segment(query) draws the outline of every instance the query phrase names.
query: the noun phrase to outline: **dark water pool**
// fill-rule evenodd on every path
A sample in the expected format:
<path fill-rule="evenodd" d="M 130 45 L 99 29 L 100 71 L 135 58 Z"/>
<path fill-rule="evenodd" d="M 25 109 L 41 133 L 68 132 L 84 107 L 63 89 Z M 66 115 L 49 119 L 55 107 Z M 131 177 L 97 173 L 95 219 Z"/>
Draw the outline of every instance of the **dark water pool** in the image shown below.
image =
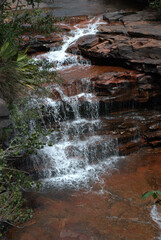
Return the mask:
<path fill-rule="evenodd" d="M 59 17 L 64 16 L 69 16 L 88 15 L 95 15 L 103 13 L 107 11 L 116 11 L 121 9 L 126 10 L 137 10 L 141 8 L 138 4 L 133 1 L 121 0 L 44 0 L 40 7 L 48 7 L 53 9 L 52 14 Z"/>

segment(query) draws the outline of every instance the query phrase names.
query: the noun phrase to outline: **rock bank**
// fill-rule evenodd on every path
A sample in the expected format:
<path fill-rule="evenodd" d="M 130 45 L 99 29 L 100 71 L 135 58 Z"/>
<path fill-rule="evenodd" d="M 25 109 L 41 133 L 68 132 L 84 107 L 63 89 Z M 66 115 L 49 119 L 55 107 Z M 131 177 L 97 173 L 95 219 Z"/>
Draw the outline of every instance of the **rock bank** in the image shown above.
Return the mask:
<path fill-rule="evenodd" d="M 104 14 L 104 20 L 108 23 L 106 24 L 100 25 L 97 36 L 86 36 L 77 42 L 79 51 L 85 56 L 92 60 L 96 64 L 113 65 L 122 66 L 140 71 L 141 72 L 159 75 L 161 75 L 160 71 L 161 63 L 160 55 L 161 53 L 161 45 L 160 41 L 161 37 L 160 33 L 161 31 L 161 25 L 159 19 L 159 17 L 156 12 L 141 11 L 137 13 L 129 12 L 117 12 Z"/>

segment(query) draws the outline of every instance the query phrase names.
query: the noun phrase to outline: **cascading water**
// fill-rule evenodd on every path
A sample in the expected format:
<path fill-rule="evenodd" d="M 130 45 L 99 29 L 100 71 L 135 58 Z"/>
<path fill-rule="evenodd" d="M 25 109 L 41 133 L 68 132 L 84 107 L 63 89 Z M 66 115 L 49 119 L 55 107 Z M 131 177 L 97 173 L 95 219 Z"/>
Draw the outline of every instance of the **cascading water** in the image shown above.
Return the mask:
<path fill-rule="evenodd" d="M 54 90 L 59 97 L 55 100 L 47 97 L 44 101 L 48 115 L 56 130 L 46 138 L 48 138 L 46 146 L 33 157 L 34 167 L 45 188 L 49 187 L 68 188 L 66 187 L 78 188 L 83 187 L 88 188 L 91 181 L 100 181 L 99 175 L 104 172 L 113 167 L 118 159 L 117 144 L 117 139 L 104 134 L 100 131 L 102 123 L 99 117 L 99 103 L 94 93 L 93 85 L 88 78 L 83 78 L 76 82 L 74 92 L 71 85 L 65 87 L 65 89 L 59 86 L 53 86 Z M 52 51 L 44 55 L 48 60 L 56 62 L 56 71 L 73 65 L 78 65 L 81 63 L 77 60 L 76 56 L 66 53 L 66 49 L 80 37 L 89 34 L 96 33 L 98 24 L 101 20 L 99 19 L 93 23 L 93 18 L 85 28 L 79 28 L 75 25 L 75 30 L 71 31 L 71 35 L 69 37 L 65 37 L 62 49 L 58 51 Z M 63 65 L 67 63 L 67 67 Z"/>
<path fill-rule="evenodd" d="M 67 96 L 60 87 L 54 87 L 60 94 L 62 100 L 53 100 L 49 98 L 45 99 L 46 108 L 50 115 L 57 126 L 54 132 L 48 136 L 48 142 L 52 143 L 52 147 L 47 145 L 34 156 L 34 169 L 38 172 L 39 178 L 43 179 L 43 183 L 45 187 L 57 187 L 61 188 L 68 187 L 76 188 L 83 187 L 88 187 L 91 180 L 99 181 L 99 174 L 104 172 L 111 168 L 118 159 L 117 146 L 117 139 L 111 139 L 108 135 L 100 133 L 101 125 L 101 121 L 99 118 L 99 102 L 96 101 L 96 97 L 93 92 L 88 93 L 91 87 L 87 87 L 86 91 L 80 92 L 80 87 L 78 87 L 79 90 L 76 96 Z M 89 79 L 84 79 L 80 82 L 89 86 Z M 82 108 L 84 104 L 85 109 Z"/>
<path fill-rule="evenodd" d="M 74 55 L 66 52 L 69 46 L 76 42 L 80 37 L 91 34 L 96 34 L 98 25 L 101 23 L 102 23 L 100 18 L 96 19 L 97 18 L 92 18 L 84 28 L 80 28 L 78 24 L 74 26 L 74 30 L 70 31 L 70 35 L 69 36 L 65 36 L 63 40 L 64 43 L 59 49 L 55 50 L 54 49 L 51 51 L 45 54 L 43 54 L 43 57 L 47 59 L 50 62 L 54 62 L 55 68 L 55 70 L 60 70 L 68 68 L 72 66 L 79 65 L 87 65 L 91 63 L 87 60 L 85 60 L 80 56 Z M 40 55 L 36 58 L 40 59 L 42 55 Z"/>

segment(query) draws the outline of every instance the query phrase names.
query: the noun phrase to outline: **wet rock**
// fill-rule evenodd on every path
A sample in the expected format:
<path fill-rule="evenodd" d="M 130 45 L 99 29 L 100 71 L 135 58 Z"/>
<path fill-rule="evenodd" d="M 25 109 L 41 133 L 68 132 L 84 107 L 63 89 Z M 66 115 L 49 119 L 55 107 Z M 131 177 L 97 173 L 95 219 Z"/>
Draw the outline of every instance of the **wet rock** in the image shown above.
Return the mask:
<path fill-rule="evenodd" d="M 151 74 L 156 74 L 161 75 L 161 45 L 160 41 L 161 37 L 161 25 L 158 19 L 158 14 L 154 11 L 149 12 L 147 11 L 143 11 L 136 13 L 120 11 L 121 12 L 108 13 L 104 15 L 104 19 L 109 23 L 100 25 L 98 29 L 98 33 L 95 37 L 93 36 L 86 36 L 78 40 L 76 44 L 79 50 L 75 51 L 81 53 L 86 57 L 92 60 L 94 64 L 105 65 L 113 65 L 122 66 Z"/>
<path fill-rule="evenodd" d="M 145 135 L 145 137 L 148 143 L 153 147 L 160 147 L 161 145 L 161 131 L 160 129 L 156 129 L 156 131 L 150 133 L 146 132 Z"/>
<path fill-rule="evenodd" d="M 148 102 L 150 99 L 158 94 L 160 97 L 160 90 L 156 91 L 154 86 L 152 84 L 152 78 L 149 76 L 144 75 L 146 74 L 141 74 L 134 72 L 127 71 L 123 72 L 111 72 L 105 73 L 94 78 L 92 78 L 98 96 L 102 96 L 104 98 L 100 98 L 106 102 L 114 103 L 115 102 L 120 102 L 133 101 L 143 103 Z"/>
<path fill-rule="evenodd" d="M 150 217 L 150 214 L 152 203 L 151 199 L 145 200 L 140 199 L 142 194 L 153 186 L 160 188 L 160 181 L 161 153 L 154 154 L 154 152 L 150 153 L 146 151 L 142 152 L 140 151 L 125 157 L 116 165 L 117 170 L 112 171 L 111 174 L 107 174 L 104 177 L 104 184 L 94 183 L 93 186 L 93 191 L 84 192 L 80 191 L 70 192 L 69 189 L 50 192 L 48 193 L 38 193 L 28 194 L 28 198 L 30 203 L 35 206 L 33 218 L 23 224 L 23 228 L 13 228 L 9 230 L 7 237 L 13 240 L 51 240 L 55 239 L 62 240 L 106 240 L 104 239 L 117 240 L 123 239 L 130 240 L 137 240 L 135 239 L 149 240 L 157 237 L 159 230 L 157 226 Z"/>
<path fill-rule="evenodd" d="M 55 25 L 53 26 L 57 27 L 62 31 L 71 32 L 69 31 L 76 29 L 74 27 L 69 25 L 60 23 L 60 24 Z"/>
<path fill-rule="evenodd" d="M 80 49 L 82 54 L 90 59 L 92 59 L 95 64 L 116 65 L 124 66 L 130 68 L 145 72 L 150 73 L 160 74 L 161 58 L 160 60 L 161 48 L 161 44 L 159 40 L 153 39 L 150 40 L 145 38 L 131 38 L 127 36 L 119 35 L 106 35 L 100 34 L 101 40 L 104 38 L 104 42 L 100 43 L 93 47 L 87 49 L 83 45 L 79 45 L 79 49 Z"/>
<path fill-rule="evenodd" d="M 109 23 L 118 22 L 116 21 L 121 21 L 123 17 L 127 15 L 128 17 L 128 15 L 132 15 L 134 13 L 132 12 L 118 11 L 117 12 L 107 13 L 103 15 L 103 20 L 107 21 Z"/>
<path fill-rule="evenodd" d="M 103 19 L 109 23 L 118 22 L 122 21 L 123 23 L 128 22 L 148 21 L 155 21 L 160 19 L 160 14 L 158 12 L 154 11 L 152 9 L 150 10 L 146 10 L 135 12 L 127 11 L 121 11 L 109 13 L 107 13 L 103 15 Z"/>
<path fill-rule="evenodd" d="M 128 142 L 127 144 L 121 145 L 120 145 L 119 149 L 119 153 L 120 155 L 124 155 L 124 156 L 132 153 L 137 151 L 138 149 L 139 151 L 140 145 L 140 140 L 139 142 L 135 141 L 137 142 L 132 141 L 134 142 Z"/>
<path fill-rule="evenodd" d="M 81 46 L 83 46 L 83 48 L 88 49 L 98 44 L 99 40 L 97 37 L 98 36 L 92 35 L 88 35 L 83 37 L 82 37 L 78 39 L 78 41 L 70 46 L 69 47 L 67 50 L 67 52 L 75 54 L 79 54 L 80 56 L 81 52 L 79 48 Z"/>
<path fill-rule="evenodd" d="M 47 37 L 43 35 L 34 35 L 28 36 L 24 35 L 23 38 L 23 42 L 21 44 L 21 49 L 23 50 L 27 48 L 28 47 L 30 47 L 28 51 L 28 54 L 38 53 L 39 52 L 46 52 L 50 50 L 51 48 L 56 46 L 57 47 L 61 45 L 63 40 L 63 37 L 60 35 L 52 34 L 51 33 L 49 37 Z"/>

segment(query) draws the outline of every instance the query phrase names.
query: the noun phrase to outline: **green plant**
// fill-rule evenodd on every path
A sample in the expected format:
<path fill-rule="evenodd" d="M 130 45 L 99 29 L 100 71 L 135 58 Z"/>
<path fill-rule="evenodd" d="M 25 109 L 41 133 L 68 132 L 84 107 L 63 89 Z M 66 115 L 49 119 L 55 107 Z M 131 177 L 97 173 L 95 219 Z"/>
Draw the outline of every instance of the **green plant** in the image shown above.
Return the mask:
<path fill-rule="evenodd" d="M 49 71 L 52 66 L 47 61 L 43 61 L 35 62 L 30 58 L 26 54 L 27 50 L 23 53 L 19 51 L 17 47 L 13 48 L 11 42 L 5 42 L 0 49 L 0 88 L 3 95 L 7 102 L 11 103 L 15 98 L 21 97 L 26 95 L 26 88 L 28 88 L 28 93 L 32 90 L 40 90 L 45 88 L 41 88 L 42 84 L 52 82 L 57 82 L 61 84 L 62 80 L 57 73 L 53 70 Z"/>
<path fill-rule="evenodd" d="M 17 41 L 20 37 L 20 33 L 22 32 L 21 24 L 18 18 L 17 10 L 19 10 L 26 6 L 27 5 L 31 5 L 33 8 L 37 2 L 38 6 L 41 1 L 42 0 L 13 0 L 11 1 L 4 0 L 0 1 L 0 30 L 1 28 L 0 35 L 0 43 L 2 43 L 7 40 L 8 41 L 13 44 L 14 47 L 15 43 L 16 43 L 17 46 Z M 12 8 L 12 4 L 16 4 L 16 7 L 13 11 Z"/>
<path fill-rule="evenodd" d="M 150 7 L 155 8 L 156 8 L 160 9 L 161 7 L 161 0 L 157 0 L 150 2 L 150 5 L 149 3 Z"/>
<path fill-rule="evenodd" d="M 153 198 L 155 202 L 155 204 L 157 204 L 161 205 L 161 191 L 159 190 L 155 191 L 149 191 L 145 192 L 142 196 L 142 199 L 147 199 L 145 198 L 153 197 Z"/>
<path fill-rule="evenodd" d="M 0 145 L 0 210 L 0 224 L 6 223 L 12 225 L 16 225 L 23 222 L 32 217 L 32 209 L 24 207 L 25 197 L 24 199 L 23 192 L 34 187 L 34 188 L 38 189 L 40 187 L 40 183 L 35 183 L 29 173 L 25 171 L 15 168 L 14 162 L 15 158 L 21 160 L 25 158 L 29 155 L 36 152 L 36 150 L 44 147 L 45 143 L 43 139 L 47 134 L 51 133 L 52 129 L 48 130 L 45 129 L 40 121 L 40 115 L 35 107 L 35 106 L 28 108 L 24 104 L 24 102 L 20 104 L 20 107 L 16 106 L 12 107 L 10 110 L 11 115 L 12 127 L 8 128 L 7 135 L 8 141 L 10 142 L 8 147 L 4 149 Z M 39 121 L 35 125 L 31 127 L 31 121 Z"/>
<path fill-rule="evenodd" d="M 56 31 L 56 27 L 53 24 L 55 20 L 54 19 L 54 18 L 49 15 L 48 12 L 45 11 L 40 9 L 35 9 L 37 10 L 27 11 L 23 12 L 22 14 L 18 16 L 18 22 L 22 25 L 23 29 L 23 31 L 36 32 L 41 33 L 48 34 L 52 32 Z M 27 28 L 23 27 L 25 23 L 26 24 L 30 25 Z"/>
<path fill-rule="evenodd" d="M 0 51 L 0 88 L 2 92 L 5 99 L 9 102 L 13 101 L 14 98 L 18 95 L 22 95 L 24 87 L 29 87 L 27 88 L 32 89 L 32 86 L 36 85 L 34 81 L 34 77 L 38 72 L 38 66 L 34 65 L 32 60 L 26 55 L 26 52 L 23 53 L 19 52 L 17 47 L 13 48 L 10 42 L 6 42 L 1 46 Z"/>

